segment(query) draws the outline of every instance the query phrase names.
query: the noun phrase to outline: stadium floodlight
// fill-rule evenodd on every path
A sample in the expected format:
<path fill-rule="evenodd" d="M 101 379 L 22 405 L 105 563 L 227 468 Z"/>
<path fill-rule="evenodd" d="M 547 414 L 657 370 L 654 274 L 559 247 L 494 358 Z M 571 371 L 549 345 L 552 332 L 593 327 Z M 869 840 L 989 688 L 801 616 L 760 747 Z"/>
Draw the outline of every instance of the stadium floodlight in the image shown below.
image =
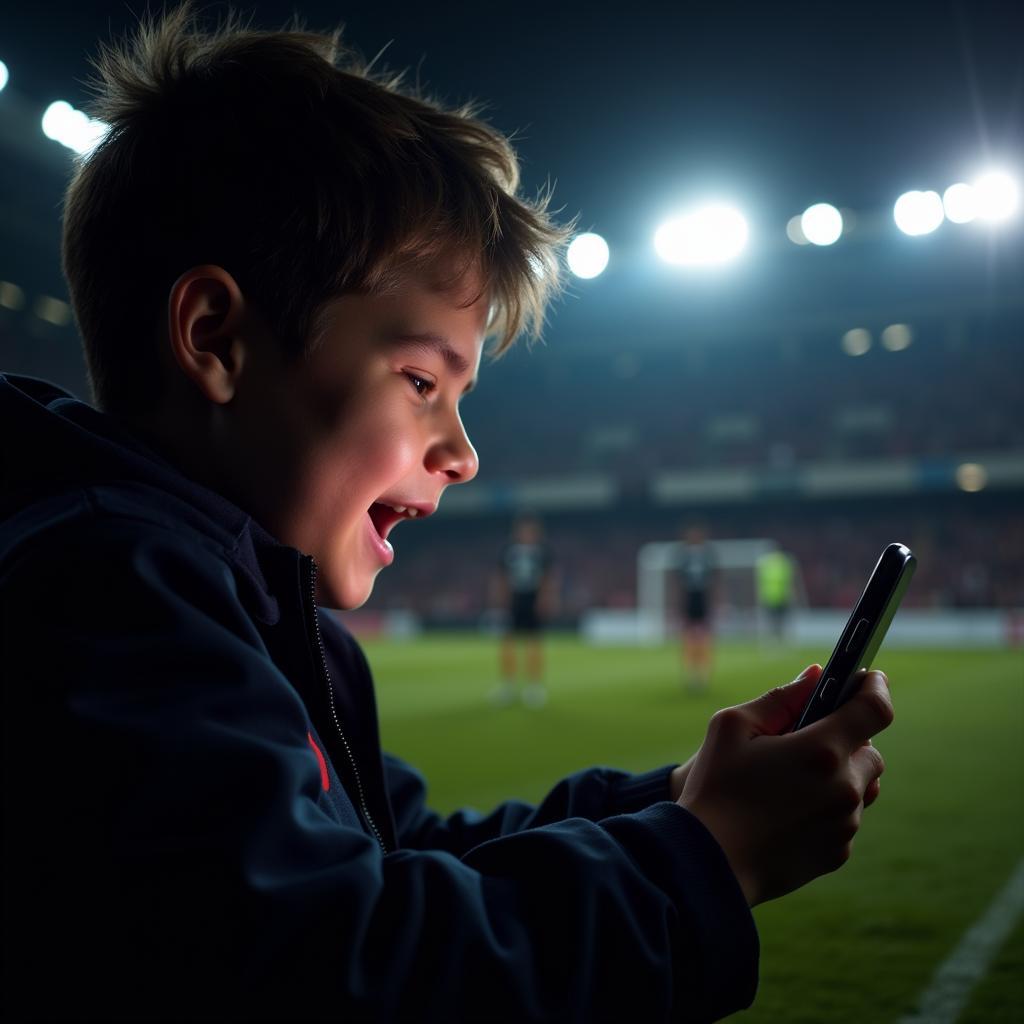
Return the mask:
<path fill-rule="evenodd" d="M 42 116 L 42 129 L 45 135 L 81 155 L 88 154 L 100 141 L 108 128 L 105 123 L 89 118 L 85 113 L 74 108 L 64 100 L 52 102 Z"/>
<path fill-rule="evenodd" d="M 37 298 L 34 308 L 35 315 L 40 319 L 60 327 L 66 326 L 71 322 L 72 314 L 70 305 L 64 300 L 47 295 L 41 295 Z"/>
<path fill-rule="evenodd" d="M 660 257 L 669 263 L 688 266 L 724 264 L 736 258 L 745 248 L 750 233 L 746 220 L 738 210 L 726 204 L 711 204 L 693 210 L 666 222 L 658 228 L 654 238 L 654 246 Z"/>
<path fill-rule="evenodd" d="M 0 61 L 0 91 L 3 91 L 9 80 L 9 71 L 6 64 L 2 61 Z"/>
<path fill-rule="evenodd" d="M 963 224 L 974 220 L 977 215 L 977 197 L 975 188 L 971 185 L 960 182 L 948 187 L 943 194 L 943 206 L 946 219 L 954 223 Z"/>
<path fill-rule="evenodd" d="M 800 219 L 800 224 L 803 234 L 810 243 L 819 246 L 828 246 L 837 241 L 843 232 L 843 219 L 839 210 L 830 204 L 824 203 L 819 203 L 811 206 L 805 210 Z"/>
<path fill-rule="evenodd" d="M 871 347 L 872 339 L 870 332 L 863 328 L 855 328 L 848 331 L 842 336 L 841 345 L 844 352 L 851 356 L 860 356 L 866 354 Z"/>
<path fill-rule="evenodd" d="M 977 215 L 980 219 L 997 222 L 1009 219 L 1017 210 L 1019 203 L 1019 192 L 1018 185 L 1010 175 L 1000 171 L 990 171 L 977 179 L 974 184 L 977 203 Z"/>
<path fill-rule="evenodd" d="M 590 279 L 597 277 L 606 269 L 609 261 L 609 248 L 604 238 L 597 233 L 587 232 L 576 236 L 568 247 L 567 260 L 571 272 L 579 278 Z"/>
<path fill-rule="evenodd" d="M 795 215 L 788 220 L 786 228 L 787 237 L 795 244 L 802 246 L 809 244 L 809 240 L 806 236 L 801 225 L 801 215 Z"/>
<path fill-rule="evenodd" d="M 984 489 L 988 481 L 988 473 L 982 464 L 966 462 L 958 466 L 955 475 L 958 486 L 964 491 L 971 493 L 975 493 Z"/>
<path fill-rule="evenodd" d="M 17 311 L 23 308 L 25 304 L 25 293 L 20 287 L 12 282 L 4 280 L 0 280 L 0 306 L 12 310 Z"/>
<path fill-rule="evenodd" d="M 893 215 L 898 228 L 904 233 L 912 236 L 928 234 L 936 230 L 941 224 L 944 218 L 944 211 L 941 197 L 935 191 L 910 191 L 900 196 L 894 206 Z"/>
<path fill-rule="evenodd" d="M 913 338 L 913 332 L 908 324 L 890 324 L 881 333 L 881 343 L 887 350 L 895 352 L 904 350 L 912 344 Z"/>

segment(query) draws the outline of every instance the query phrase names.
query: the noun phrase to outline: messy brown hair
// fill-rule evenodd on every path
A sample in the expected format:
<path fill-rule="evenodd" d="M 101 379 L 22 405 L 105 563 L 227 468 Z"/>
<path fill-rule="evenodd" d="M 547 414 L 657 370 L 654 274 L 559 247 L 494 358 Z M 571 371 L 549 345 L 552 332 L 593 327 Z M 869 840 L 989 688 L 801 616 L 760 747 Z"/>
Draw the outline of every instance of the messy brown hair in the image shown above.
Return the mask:
<path fill-rule="evenodd" d="M 94 403 L 103 411 L 128 416 L 141 413 L 163 394 L 157 347 L 171 285 L 187 268 L 208 263 L 224 267 L 264 317 L 289 359 L 298 360 L 317 348 L 326 304 L 340 294 L 384 291 L 402 268 L 453 255 L 478 269 L 491 302 L 490 335 L 499 354 L 524 330 L 539 334 L 547 302 L 560 283 L 560 253 L 570 228 L 555 225 L 548 214 L 549 191 L 531 201 L 518 195 L 519 166 L 509 140 L 480 119 L 475 108 L 446 109 L 402 86 L 401 77 L 377 73 L 340 44 L 341 30 L 317 35 L 296 24 L 274 32 L 244 27 L 233 12 L 217 29 L 203 30 L 189 0 L 157 21 L 143 20 L 131 39 L 100 46 L 89 113 L 110 127 L 94 150 L 81 159 L 66 192 L 62 251 L 64 271 L 84 348 Z"/>

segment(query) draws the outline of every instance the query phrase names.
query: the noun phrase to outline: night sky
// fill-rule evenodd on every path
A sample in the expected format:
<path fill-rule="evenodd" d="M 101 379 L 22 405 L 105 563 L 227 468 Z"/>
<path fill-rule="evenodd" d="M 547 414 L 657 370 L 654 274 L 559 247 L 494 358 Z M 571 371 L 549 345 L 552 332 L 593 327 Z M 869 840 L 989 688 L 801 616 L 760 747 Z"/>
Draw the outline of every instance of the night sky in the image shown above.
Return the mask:
<path fill-rule="evenodd" d="M 1022 175 L 1024 158 L 1024 5 L 1006 2 L 808 4 L 520 4 L 328 3 L 323 2 L 240 4 L 256 27 L 279 28 L 297 11 L 311 30 L 344 24 L 347 43 L 391 70 L 406 69 L 431 94 L 449 103 L 482 100 L 491 123 L 517 135 L 526 192 L 554 183 L 554 207 L 607 237 L 613 253 L 607 274 L 593 282 L 576 282 L 551 323 L 562 348 L 587 343 L 601 334 L 674 342 L 680 324 L 775 324 L 823 320 L 844 309 L 959 305 L 985 295 L 1012 302 L 1024 272 L 1021 220 L 997 232 L 964 231 L 949 225 L 926 239 L 906 239 L 892 226 L 891 204 L 905 189 L 942 189 L 995 163 Z M 11 69 L 10 89 L 43 107 L 55 98 L 83 104 L 89 57 L 99 41 L 129 29 L 141 4 L 77 2 L 8 6 L 0 21 L 0 56 Z M 708 197 L 736 202 L 751 222 L 750 250 L 738 266 L 713 274 L 683 275 L 654 258 L 651 241 L 657 225 L 680 207 Z M 856 212 L 860 228 L 829 250 L 795 247 L 784 238 L 787 219 L 821 200 Z M 24 175 L 4 188 L 24 192 L 50 231 L 37 263 L 56 272 L 62 175 Z M 213 19 L 226 5 L 205 4 L 201 8 Z"/>
<path fill-rule="evenodd" d="M 344 23 L 346 40 L 369 58 L 386 46 L 382 61 L 391 69 L 410 68 L 432 93 L 450 102 L 474 98 L 489 104 L 489 118 L 504 131 L 518 130 L 527 188 L 554 180 L 558 201 L 587 222 L 623 239 L 648 236 L 650 223 L 681 198 L 712 186 L 737 198 L 755 219 L 778 220 L 819 199 L 857 208 L 887 206 L 906 188 L 942 188 L 989 158 L 1021 164 L 1024 145 L 1024 6 L 1012 3 L 738 3 L 519 4 L 327 3 L 307 2 L 239 4 L 258 27 L 278 27 L 296 10 L 314 30 Z M 15 87 L 45 102 L 61 97 L 82 102 L 87 57 L 100 38 L 125 31 L 141 4 L 76 2 L 8 5 L 0 20 L 0 44 Z M 225 5 L 207 3 L 201 8 L 215 14 Z"/>

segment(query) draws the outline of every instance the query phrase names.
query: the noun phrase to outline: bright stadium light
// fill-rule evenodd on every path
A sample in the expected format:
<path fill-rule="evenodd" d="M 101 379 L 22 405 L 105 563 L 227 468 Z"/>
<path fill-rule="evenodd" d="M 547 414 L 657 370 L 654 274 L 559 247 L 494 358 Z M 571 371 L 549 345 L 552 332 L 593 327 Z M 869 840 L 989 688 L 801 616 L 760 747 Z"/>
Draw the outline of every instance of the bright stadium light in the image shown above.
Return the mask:
<path fill-rule="evenodd" d="M 655 248 L 661 258 L 670 263 L 680 265 L 714 265 L 726 263 L 737 257 L 745 248 L 749 234 L 747 222 L 739 210 L 724 204 L 710 204 L 669 220 L 657 229 L 654 240 Z"/>
<path fill-rule="evenodd" d="M 575 276 L 585 279 L 591 279 L 600 275 L 607 267 L 609 260 L 609 248 L 604 238 L 598 234 L 588 232 L 576 236 L 568 247 L 567 260 L 570 269 Z"/>
<path fill-rule="evenodd" d="M 961 224 L 974 220 L 977 215 L 977 197 L 975 188 L 971 185 L 960 182 L 948 187 L 943 194 L 943 206 L 946 219 L 954 223 Z"/>
<path fill-rule="evenodd" d="M 881 333 L 881 343 L 887 350 L 895 352 L 904 350 L 912 344 L 913 338 L 913 332 L 908 324 L 890 324 Z"/>
<path fill-rule="evenodd" d="M 860 356 L 865 354 L 871 349 L 872 339 L 870 332 L 863 328 L 855 328 L 848 331 L 842 336 L 841 345 L 844 352 L 851 356 Z"/>
<path fill-rule="evenodd" d="M 61 299 L 46 295 L 42 295 L 37 298 L 34 309 L 35 315 L 40 319 L 48 322 L 56 326 L 66 326 L 71 322 L 72 314 L 70 305 Z"/>
<path fill-rule="evenodd" d="M 839 210 L 830 204 L 824 203 L 819 203 L 811 206 L 802 214 L 800 221 L 801 230 L 808 241 L 815 245 L 822 246 L 828 246 L 837 241 L 843 232 L 843 219 Z"/>
<path fill-rule="evenodd" d="M 983 464 L 966 462 L 959 465 L 956 471 L 956 480 L 959 487 L 966 492 L 973 493 L 980 491 L 986 486 L 988 479 L 988 474 Z"/>
<path fill-rule="evenodd" d="M 906 234 L 913 236 L 931 233 L 939 227 L 945 217 L 942 200 L 935 191 L 910 191 L 900 196 L 895 203 L 893 213 L 894 219 L 899 229 Z"/>
<path fill-rule="evenodd" d="M 795 215 L 788 220 L 786 228 L 787 237 L 795 244 L 803 246 L 809 244 L 809 240 L 805 234 L 801 225 L 801 215 Z"/>
<path fill-rule="evenodd" d="M 81 155 L 89 153 L 99 142 L 109 127 L 103 122 L 89 118 L 85 113 L 74 108 L 64 100 L 52 102 L 42 116 L 42 129 L 45 135 Z"/>
<path fill-rule="evenodd" d="M 17 311 L 23 308 L 25 304 L 25 293 L 19 286 L 12 282 L 0 280 L 0 306 L 12 310 Z"/>
<path fill-rule="evenodd" d="M 981 219 L 989 221 L 1002 221 L 1010 218 L 1017 210 L 1019 203 L 1019 188 L 1011 176 L 1001 171 L 990 171 L 977 179 L 974 184 L 977 203 L 977 216 Z"/>
<path fill-rule="evenodd" d="M 0 61 L 0 92 L 2 92 L 9 80 L 9 71 L 6 65 L 3 61 Z"/>

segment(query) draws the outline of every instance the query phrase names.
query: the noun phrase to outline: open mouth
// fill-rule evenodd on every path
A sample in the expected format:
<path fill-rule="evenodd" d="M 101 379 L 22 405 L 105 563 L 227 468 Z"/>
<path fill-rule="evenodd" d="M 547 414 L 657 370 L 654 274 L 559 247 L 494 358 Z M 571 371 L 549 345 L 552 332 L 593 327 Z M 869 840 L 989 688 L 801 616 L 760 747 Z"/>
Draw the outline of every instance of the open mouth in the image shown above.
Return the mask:
<path fill-rule="evenodd" d="M 368 513 L 374 528 L 382 540 L 386 540 L 390 532 L 397 523 L 403 519 L 417 517 L 420 511 L 416 508 L 399 505 L 392 505 L 380 502 L 374 502 L 369 508 Z"/>

